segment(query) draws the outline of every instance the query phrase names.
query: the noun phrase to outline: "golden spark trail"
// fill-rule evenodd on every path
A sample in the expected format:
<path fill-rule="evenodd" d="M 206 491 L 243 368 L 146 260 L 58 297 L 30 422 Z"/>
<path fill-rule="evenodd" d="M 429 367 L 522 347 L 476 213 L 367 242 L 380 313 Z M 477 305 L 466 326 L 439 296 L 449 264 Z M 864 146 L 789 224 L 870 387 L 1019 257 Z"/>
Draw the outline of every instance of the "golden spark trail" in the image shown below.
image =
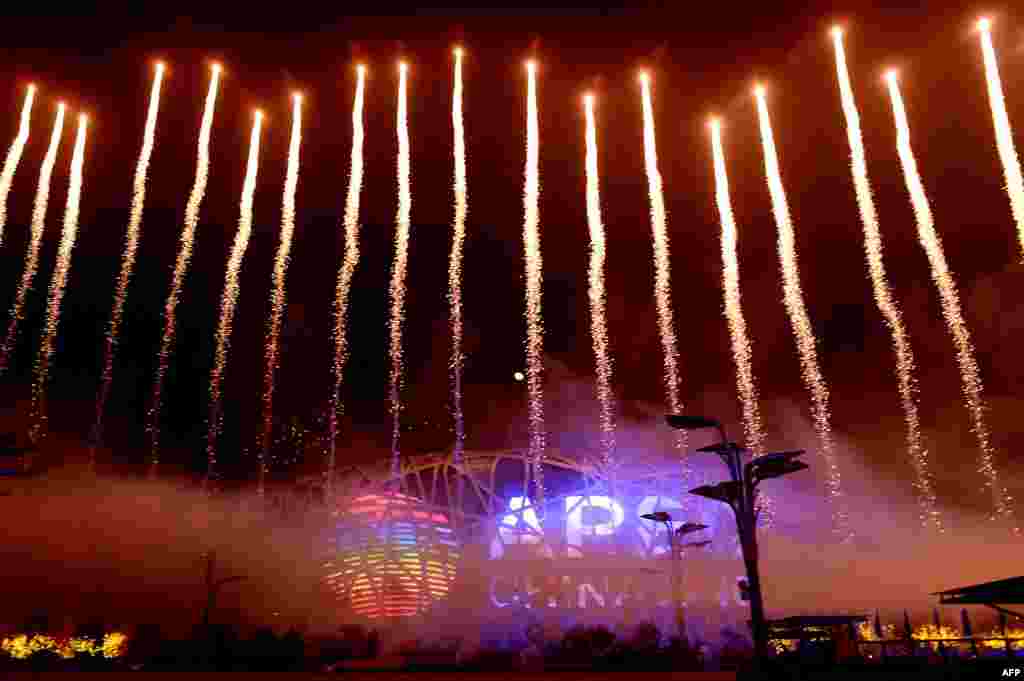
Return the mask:
<path fill-rule="evenodd" d="M 155 66 L 155 73 L 151 89 L 142 145 L 134 175 L 133 194 L 125 244 L 125 249 L 117 285 L 108 329 L 105 341 L 104 362 L 100 387 L 95 406 L 95 414 L 90 451 L 101 443 L 104 412 L 112 382 L 113 361 L 117 346 L 128 286 L 133 272 L 140 235 L 146 189 L 147 173 L 154 145 L 161 87 L 165 66 L 159 61 Z"/>
<path fill-rule="evenodd" d="M 539 207 L 539 130 L 537 96 L 536 63 L 530 60 L 527 64 L 528 76 L 527 107 L 527 138 L 524 192 L 524 228 L 523 232 L 525 257 L 527 341 L 526 345 L 529 424 L 529 453 L 537 496 L 536 504 L 542 513 L 544 493 L 543 466 L 545 458 L 546 440 L 543 395 L 543 328 L 542 305 L 542 260 L 540 238 Z M 529 496 L 528 490 L 524 490 L 524 496 Z"/>
<path fill-rule="evenodd" d="M 649 196 L 655 271 L 654 292 L 663 358 L 663 378 L 665 389 L 666 405 L 671 414 L 681 414 L 685 411 L 680 396 L 680 385 L 677 342 L 673 319 L 671 288 L 670 247 L 662 181 L 657 160 L 656 135 L 649 75 L 645 72 L 640 74 L 642 100 L 644 153 Z M 683 465 L 683 478 L 684 492 L 691 488 L 692 471 L 687 457 L 686 444 L 686 430 L 674 430 L 675 447 Z M 684 494 L 684 500 L 690 495 Z"/>
<path fill-rule="evenodd" d="M 584 97 L 586 125 L 586 193 L 587 219 L 590 237 L 589 285 L 588 290 L 590 304 L 592 345 L 595 357 L 596 383 L 600 414 L 602 466 L 608 471 L 612 470 L 616 432 L 614 395 L 612 387 L 613 363 L 609 353 L 606 313 L 605 271 L 606 251 L 606 240 L 601 215 L 596 127 L 594 112 L 594 96 L 589 94 Z"/>
<path fill-rule="evenodd" d="M 0 243 L 2 245 L 7 213 L 7 202 L 13 178 L 23 153 L 24 149 L 29 137 L 31 113 L 36 89 L 35 84 L 30 84 L 27 89 L 20 118 L 19 130 L 8 151 L 0 178 Z"/>
<path fill-rule="evenodd" d="M 401 389 L 403 380 L 402 329 L 404 319 L 405 283 L 408 255 L 411 204 L 409 135 L 407 115 L 407 65 L 401 62 L 398 95 L 397 120 L 398 155 L 397 163 L 398 201 L 395 241 L 395 255 L 390 286 L 391 307 L 390 326 L 390 404 L 393 420 L 391 473 L 396 479 L 400 472 L 400 445 Z"/>
<path fill-rule="evenodd" d="M 154 380 L 148 415 L 147 429 L 150 439 L 150 459 L 154 470 L 159 461 L 160 420 L 162 407 L 162 393 L 176 331 L 176 310 L 191 258 L 200 210 L 207 185 L 209 170 L 209 146 L 221 68 L 219 64 L 212 64 L 211 78 L 206 97 L 199 135 L 195 178 L 185 210 L 183 229 L 169 293 L 165 303 L 163 331 L 157 357 L 158 365 Z"/>
<path fill-rule="evenodd" d="M 933 280 L 939 294 L 947 327 L 953 339 L 956 350 L 965 402 L 972 418 L 972 430 L 978 443 L 979 455 L 979 472 L 984 476 L 986 489 L 992 496 L 995 515 L 1011 523 L 1015 534 L 1020 532 L 1014 513 L 1012 496 L 1000 483 L 994 460 L 995 453 L 985 417 L 986 407 L 983 394 L 983 386 L 968 329 L 963 318 L 955 282 L 947 264 L 939 235 L 935 230 L 933 216 L 917 167 L 911 144 L 909 126 L 895 71 L 888 71 L 886 78 L 897 131 L 897 146 L 906 186 L 914 209 L 920 242 L 929 260 Z"/>
<path fill-rule="evenodd" d="M 938 510 L 929 462 L 929 454 L 922 441 L 916 394 L 915 362 L 911 344 L 897 303 L 893 298 L 887 279 L 877 213 L 869 180 L 858 111 L 848 71 L 841 29 L 835 28 L 832 32 L 836 58 L 837 74 L 851 155 L 851 169 L 857 201 L 864 232 L 865 253 L 876 304 L 890 330 L 895 356 L 899 390 L 906 428 L 907 449 L 915 472 L 915 482 L 922 524 L 943 532 L 942 518 Z"/>
<path fill-rule="evenodd" d="M 256 110 L 251 134 L 248 158 L 240 203 L 240 217 L 235 239 L 227 264 L 225 280 L 221 303 L 221 313 L 216 338 L 214 365 L 211 371 L 207 442 L 207 452 L 208 466 L 205 481 L 209 482 L 216 474 L 217 444 L 222 418 L 222 384 L 227 362 L 234 314 L 240 293 L 239 276 L 251 233 L 253 216 L 253 201 L 258 170 L 258 163 L 263 113 Z"/>
<path fill-rule="evenodd" d="M 1024 254 L 1024 181 L 1018 156 L 1014 144 L 1012 130 L 1006 108 L 997 60 L 990 33 L 991 23 L 988 19 L 981 19 L 978 24 L 984 62 L 988 94 L 996 136 L 998 153 L 1003 167 L 1007 193 L 1010 201 L 1012 214 L 1016 224 L 1020 247 Z"/>
<path fill-rule="evenodd" d="M 714 117 L 711 122 L 713 161 L 715 174 L 716 202 L 722 227 L 721 248 L 723 263 L 722 283 L 724 302 L 724 310 L 729 330 L 733 357 L 736 370 L 736 382 L 742 405 L 745 441 L 756 457 L 765 453 L 765 435 L 756 383 L 752 367 L 752 347 L 748 336 L 741 295 L 737 249 L 738 231 L 732 208 L 724 149 L 721 136 L 721 121 Z M 761 489 L 758 496 L 760 513 L 766 525 L 772 524 L 774 514 L 772 498 Z"/>
<path fill-rule="evenodd" d="M 344 215 L 345 244 L 344 259 L 339 271 L 336 289 L 334 338 L 335 348 L 333 367 L 333 386 L 331 398 L 332 402 L 329 417 L 329 455 L 327 477 L 327 485 L 329 493 L 333 485 L 338 422 L 342 410 L 341 389 L 344 377 L 344 370 L 348 355 L 347 338 L 347 321 L 348 303 L 352 279 L 359 262 L 359 203 L 363 177 L 363 155 L 364 133 L 363 114 L 366 68 L 360 64 L 357 68 L 358 78 L 352 113 L 353 137 L 350 166 L 350 175 Z"/>
<path fill-rule="evenodd" d="M 271 305 L 271 315 L 268 325 L 265 358 L 263 396 L 263 430 L 260 448 L 258 494 L 263 495 L 267 460 L 273 429 L 273 400 L 275 377 L 278 361 L 280 326 L 286 302 L 286 278 L 295 223 L 295 199 L 297 187 L 299 166 L 299 154 L 301 142 L 302 98 L 300 94 L 293 94 L 293 115 L 286 174 L 282 203 L 282 220 L 280 241 L 272 277 L 273 291 Z"/>
<path fill-rule="evenodd" d="M 24 314 L 24 305 L 38 268 L 38 256 L 44 229 L 49 196 L 52 172 L 55 164 L 61 138 L 65 114 L 65 106 L 62 101 L 58 106 L 47 151 L 40 169 L 37 191 L 35 195 L 29 242 L 25 258 L 25 266 L 12 309 L 4 342 L 0 350 L 0 374 L 4 374 L 11 353 L 17 340 L 20 322 Z"/>
<path fill-rule="evenodd" d="M 826 484 L 828 499 L 832 506 L 833 528 L 844 540 L 852 536 L 852 529 L 849 524 L 831 427 L 828 388 L 819 368 L 813 332 L 804 301 L 800 281 L 794 231 L 779 166 L 772 128 L 763 88 L 759 86 L 755 91 L 766 174 L 778 236 L 777 244 L 783 281 L 784 301 L 794 335 L 800 360 L 803 380 L 812 398 L 812 415 L 815 429 L 826 465 Z"/>
<path fill-rule="evenodd" d="M 452 340 L 450 364 L 452 391 L 452 406 L 455 430 L 455 441 L 453 449 L 453 459 L 456 465 L 462 465 L 465 437 L 465 429 L 462 396 L 463 358 L 462 275 L 463 245 L 465 238 L 465 224 L 468 208 L 466 173 L 465 134 L 463 115 L 463 86 L 462 71 L 463 53 L 460 47 L 455 49 L 455 57 L 452 108 L 454 170 L 454 218 L 452 243 L 449 262 L 449 287 L 450 321 L 452 332 Z"/>
<path fill-rule="evenodd" d="M 721 223 L 721 250 L 723 261 L 723 278 L 724 310 L 728 325 L 736 371 L 737 388 L 742 402 L 745 437 L 747 444 L 756 455 L 765 454 L 765 434 L 760 409 L 758 393 L 752 367 L 752 350 L 742 306 L 737 249 L 738 232 L 731 203 L 729 184 L 719 119 L 712 119 L 711 125 L 713 157 L 716 191 L 716 201 Z"/>
<path fill-rule="evenodd" d="M 61 315 L 61 304 L 71 266 L 71 257 L 77 234 L 83 175 L 84 154 L 87 128 L 87 116 L 79 114 L 77 132 L 72 159 L 62 235 L 55 268 L 51 281 L 45 325 L 35 367 L 35 378 L 32 394 L 32 412 L 33 424 L 30 431 L 30 440 L 37 444 L 47 431 L 47 416 L 46 398 L 49 367 L 54 351 L 54 345 Z"/>

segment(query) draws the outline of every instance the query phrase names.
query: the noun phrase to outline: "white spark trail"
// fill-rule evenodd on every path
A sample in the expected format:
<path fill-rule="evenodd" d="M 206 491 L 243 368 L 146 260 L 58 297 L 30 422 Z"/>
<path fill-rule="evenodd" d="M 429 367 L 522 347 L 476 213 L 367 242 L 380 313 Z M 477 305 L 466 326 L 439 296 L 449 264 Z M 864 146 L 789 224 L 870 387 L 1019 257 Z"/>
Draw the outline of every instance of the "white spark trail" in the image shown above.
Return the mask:
<path fill-rule="evenodd" d="M 837 68 L 837 74 L 851 155 L 851 167 L 856 197 L 864 232 L 864 246 L 875 302 L 884 319 L 892 338 L 901 403 L 906 429 L 907 450 L 915 473 L 914 485 L 917 493 L 922 525 L 929 526 L 941 533 L 944 529 L 936 498 L 930 467 L 929 454 L 922 440 L 918 410 L 914 355 L 898 304 L 894 299 L 888 282 L 883 257 L 883 249 L 877 213 L 873 199 L 862 138 L 859 114 L 849 75 L 841 30 L 835 29 L 833 35 Z"/>
<path fill-rule="evenodd" d="M 260 447 L 258 493 L 263 496 L 268 454 L 273 430 L 275 374 L 278 365 L 280 328 L 286 304 L 286 280 L 295 223 L 295 207 L 299 165 L 299 155 L 301 142 L 302 96 L 296 93 L 293 97 L 293 115 L 285 184 L 282 201 L 282 219 L 280 241 L 272 277 L 272 287 L 271 316 L 267 327 L 262 408 L 263 412 L 263 429 Z"/>
<path fill-rule="evenodd" d="M 765 435 L 756 383 L 752 367 L 752 349 L 742 305 L 737 249 L 738 231 L 731 203 L 728 175 L 722 140 L 720 122 L 716 119 L 711 123 L 713 156 L 716 184 L 716 201 L 721 223 L 721 251 L 723 262 L 723 277 L 724 311 L 729 328 L 733 357 L 736 367 L 737 389 L 742 400 L 744 429 L 747 446 L 757 455 L 765 453 Z"/>
<path fill-rule="evenodd" d="M 463 56 L 461 49 L 457 49 L 455 53 L 454 80 L 452 106 L 454 172 L 454 214 L 452 244 L 450 253 L 448 278 L 450 311 L 449 315 L 452 334 L 450 363 L 452 407 L 455 430 L 455 439 L 453 451 L 453 459 L 457 467 L 462 464 L 465 441 L 465 430 L 462 389 L 464 357 L 462 348 L 463 342 L 462 267 L 465 235 L 465 225 L 468 209 L 466 171 L 465 134 L 463 115 L 463 80 L 462 76 Z"/>
<path fill-rule="evenodd" d="M 410 183 L 410 155 L 407 104 L 407 66 L 403 63 L 400 67 L 397 116 L 398 157 L 397 161 L 398 203 L 395 240 L 395 255 L 390 286 L 391 307 L 390 326 L 390 406 L 393 419 L 391 471 L 393 478 L 397 479 L 401 467 L 400 438 L 401 413 L 402 409 L 401 392 L 403 381 L 403 359 L 402 336 L 406 287 L 405 282 L 408 257 L 408 245 L 410 229 L 411 196 Z"/>
<path fill-rule="evenodd" d="M 37 444 L 47 433 L 48 414 L 47 409 L 47 387 L 49 376 L 49 368 L 54 352 L 54 345 L 61 315 L 61 305 L 71 267 L 71 257 L 77 234 L 83 175 L 84 154 L 88 121 L 85 114 L 79 114 L 76 138 L 71 164 L 69 183 L 61 242 L 58 249 L 57 260 L 50 286 L 46 319 L 35 366 L 35 379 L 32 392 L 32 413 L 33 423 L 30 429 L 30 439 Z"/>
<path fill-rule="evenodd" d="M 986 406 L 983 393 L 983 386 L 968 328 L 963 317 L 955 281 L 946 261 L 940 238 L 934 226 L 934 219 L 913 152 L 906 113 L 895 72 L 889 71 L 886 76 L 897 132 L 897 146 L 906 186 L 913 206 L 920 242 L 929 260 L 932 278 L 940 297 L 945 321 L 955 345 L 965 402 L 972 420 L 972 431 L 977 441 L 979 453 L 979 471 L 985 479 L 984 487 L 991 496 L 995 515 L 1011 524 L 1014 533 L 1020 533 L 1013 507 L 1013 498 L 1000 481 L 995 462 L 995 447 L 991 444 L 989 428 L 985 416 Z"/>
<path fill-rule="evenodd" d="M 996 55 L 991 36 L 989 19 L 982 19 L 978 24 L 984 62 L 988 94 L 996 136 L 998 153 L 1003 167 L 1006 189 L 1010 201 L 1012 214 L 1016 224 L 1021 251 L 1024 256 L 1024 181 L 1019 160 L 1014 143 L 1012 130 L 1006 108 L 1002 85 Z"/>
<path fill-rule="evenodd" d="M 0 178 L 0 245 L 2 245 L 6 222 L 8 197 L 14 177 L 30 133 L 30 125 L 31 113 L 36 89 L 35 85 L 30 84 L 27 89 L 20 118 L 19 129 L 8 151 Z"/>
<path fill-rule="evenodd" d="M 112 384 L 113 362 L 117 347 L 128 286 L 133 272 L 138 244 L 140 239 L 148 169 L 155 142 L 155 132 L 159 108 L 160 91 L 165 68 L 163 63 L 157 63 L 151 89 L 142 145 L 134 175 L 132 199 L 124 253 L 105 341 L 104 362 L 101 377 L 101 385 L 96 399 L 95 414 L 90 450 L 92 457 L 94 448 L 100 445 L 105 407 Z"/>
<path fill-rule="evenodd" d="M 185 209 L 184 224 L 171 285 L 165 304 L 163 329 L 160 347 L 157 354 L 158 365 L 153 384 L 147 421 L 147 429 L 150 440 L 150 459 L 154 471 L 159 462 L 160 423 L 164 382 L 168 368 L 176 331 L 176 311 L 180 295 L 191 259 L 200 210 L 207 185 L 209 170 L 209 146 L 221 68 L 215 63 L 211 70 L 211 78 L 206 97 L 198 141 L 196 170 L 193 186 Z"/>
<path fill-rule="evenodd" d="M 841 485 L 841 477 L 837 460 L 829 410 L 829 391 L 819 366 L 816 349 L 816 342 L 806 308 L 801 287 L 794 230 L 780 171 L 771 123 L 763 88 L 755 90 L 766 176 L 778 233 L 777 245 L 783 282 L 784 300 L 799 354 L 802 377 L 812 401 L 812 418 L 826 468 L 826 484 L 828 499 L 832 506 L 833 530 L 844 540 L 852 537 L 845 497 Z"/>
<path fill-rule="evenodd" d="M 587 219 L 590 237 L 590 256 L 588 278 L 589 283 L 588 290 L 590 306 L 592 343 L 595 359 L 597 396 L 600 410 L 601 445 L 602 466 L 610 472 L 614 465 L 614 458 L 616 427 L 615 418 L 615 401 L 612 387 L 613 363 L 610 357 L 606 315 L 606 291 L 605 282 L 606 238 L 601 216 L 597 139 L 593 96 L 585 96 L 586 191 Z"/>
<path fill-rule="evenodd" d="M 221 303 L 221 313 L 216 338 L 214 364 L 211 370 L 207 441 L 207 454 L 208 466 L 204 483 L 208 483 L 216 476 L 217 453 L 217 441 L 221 430 L 222 412 L 222 382 L 227 363 L 234 315 L 240 292 L 240 272 L 251 234 L 253 215 L 253 202 L 258 170 L 262 112 L 257 111 L 254 116 L 245 175 L 240 203 L 240 214 L 237 233 L 227 264 Z"/>
<path fill-rule="evenodd" d="M 670 242 L 667 230 L 667 217 L 664 199 L 662 178 L 658 166 L 656 143 L 656 134 L 649 75 L 644 72 L 640 77 L 642 93 L 643 129 L 645 168 L 648 186 L 655 272 L 654 281 L 654 293 L 663 358 L 663 379 L 665 390 L 666 407 L 672 414 L 682 414 L 685 408 L 680 396 L 679 362 L 677 340 L 673 318 L 670 255 Z M 692 486 L 692 472 L 686 449 L 687 440 L 685 431 L 677 429 L 674 433 L 675 446 L 683 466 L 683 483 L 686 493 Z M 690 495 L 684 493 L 684 500 Z"/>
<path fill-rule="evenodd" d="M 0 376 L 5 372 L 18 337 L 20 323 L 24 315 L 24 305 L 38 268 L 38 257 L 44 229 L 50 189 L 51 178 L 59 148 L 65 116 L 65 104 L 59 103 L 48 147 L 40 169 L 37 189 L 34 200 L 29 242 L 27 248 L 23 273 L 11 311 L 4 342 L 0 349 Z"/>
<path fill-rule="evenodd" d="M 353 138 L 350 165 L 350 175 L 344 215 L 345 246 L 343 263 L 340 268 L 336 288 L 334 319 L 334 338 L 335 348 L 333 366 L 333 385 L 329 418 L 329 456 L 327 470 L 327 485 L 329 492 L 333 486 L 338 423 L 342 410 L 341 388 L 344 378 L 344 370 L 348 355 L 347 322 L 348 306 L 351 283 L 359 262 L 359 206 L 363 177 L 363 156 L 364 134 L 363 114 L 365 85 L 365 67 L 361 65 L 357 69 L 358 77 L 352 112 Z"/>
<path fill-rule="evenodd" d="M 523 231 L 526 281 L 526 307 L 527 337 L 526 347 L 529 424 L 529 454 L 536 491 L 538 509 L 543 513 L 545 492 L 543 465 L 545 460 L 546 440 L 543 394 L 543 372 L 542 259 L 540 237 L 539 206 L 540 183 L 539 178 L 539 132 L 537 96 L 536 64 L 532 61 L 527 64 L 528 74 L 527 109 L 527 138 L 524 192 L 524 227 Z M 527 488 L 523 496 L 530 496 Z"/>

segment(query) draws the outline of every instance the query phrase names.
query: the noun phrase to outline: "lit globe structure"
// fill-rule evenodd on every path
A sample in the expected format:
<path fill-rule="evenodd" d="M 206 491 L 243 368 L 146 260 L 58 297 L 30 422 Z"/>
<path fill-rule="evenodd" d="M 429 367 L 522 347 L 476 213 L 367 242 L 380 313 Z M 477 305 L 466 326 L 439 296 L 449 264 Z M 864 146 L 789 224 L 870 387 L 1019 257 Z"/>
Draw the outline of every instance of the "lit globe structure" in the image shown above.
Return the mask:
<path fill-rule="evenodd" d="M 433 603 L 447 596 L 456 573 L 459 552 L 448 514 L 430 507 L 415 497 L 393 491 L 382 491 L 346 499 L 332 514 L 331 558 L 326 563 L 328 574 L 325 581 L 340 601 L 346 601 L 354 614 L 371 619 L 405 617 L 423 612 Z"/>

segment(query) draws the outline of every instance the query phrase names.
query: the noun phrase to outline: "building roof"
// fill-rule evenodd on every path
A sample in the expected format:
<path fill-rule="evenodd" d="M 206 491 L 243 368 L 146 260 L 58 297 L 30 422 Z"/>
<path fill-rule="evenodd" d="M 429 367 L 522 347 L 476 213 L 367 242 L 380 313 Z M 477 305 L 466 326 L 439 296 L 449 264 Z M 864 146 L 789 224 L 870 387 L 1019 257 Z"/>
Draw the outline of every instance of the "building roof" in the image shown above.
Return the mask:
<path fill-rule="evenodd" d="M 933 593 L 940 596 L 940 604 L 1024 604 L 1024 576 L 1020 576 Z"/>
<path fill-rule="evenodd" d="M 782 619 L 767 621 L 768 627 L 784 627 L 788 628 L 809 627 L 822 627 L 851 624 L 868 620 L 868 616 L 864 615 L 841 614 L 839 615 L 828 615 L 794 616 Z"/>

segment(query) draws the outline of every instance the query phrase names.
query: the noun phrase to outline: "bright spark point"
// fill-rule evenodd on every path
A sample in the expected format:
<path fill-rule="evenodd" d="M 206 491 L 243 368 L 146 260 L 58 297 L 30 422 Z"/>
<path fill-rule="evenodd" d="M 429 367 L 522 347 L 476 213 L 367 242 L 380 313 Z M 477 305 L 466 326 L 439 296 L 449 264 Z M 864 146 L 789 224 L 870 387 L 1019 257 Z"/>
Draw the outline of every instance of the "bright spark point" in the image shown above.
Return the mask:
<path fill-rule="evenodd" d="M 826 468 L 826 484 L 828 497 L 832 507 L 834 530 L 844 541 L 854 535 L 849 522 L 831 428 L 828 387 L 818 365 L 816 342 L 806 308 L 801 287 L 794 230 L 780 170 L 769 113 L 762 90 L 756 98 L 766 176 L 778 233 L 777 247 L 783 281 L 784 302 L 797 346 L 803 380 L 812 400 L 812 415 Z"/>
<path fill-rule="evenodd" d="M 977 25 L 978 30 L 985 32 L 990 31 L 991 27 L 991 22 L 989 18 L 982 17 L 978 20 Z"/>
<path fill-rule="evenodd" d="M 513 377 L 515 381 L 520 382 L 524 380 L 525 379 L 525 375 L 521 372 L 516 371 L 518 372 L 514 372 Z"/>
<path fill-rule="evenodd" d="M 158 73 L 162 75 L 165 70 L 166 66 L 164 62 L 162 61 L 158 61 L 156 62 L 155 63 L 155 68 Z"/>
<path fill-rule="evenodd" d="M 366 74 L 367 68 L 364 64 L 358 64 L 356 67 L 357 75 L 362 76 Z"/>
<path fill-rule="evenodd" d="M 929 260 L 933 281 L 938 291 L 943 310 L 943 316 L 955 346 L 965 402 L 972 419 L 972 430 L 978 444 L 979 456 L 979 471 L 985 479 L 984 488 L 991 494 L 995 516 L 1009 522 L 1015 534 L 1020 534 L 1013 507 L 1013 498 L 1000 482 L 994 459 L 995 449 L 990 441 L 990 434 L 985 417 L 985 405 L 982 382 L 968 328 L 963 318 L 955 281 L 946 261 L 940 238 L 934 227 L 934 218 L 917 167 L 911 144 L 909 126 L 905 109 L 897 81 L 894 77 L 889 82 L 889 92 L 897 133 L 897 146 L 905 182 L 915 214 L 919 240 Z"/>
<path fill-rule="evenodd" d="M 765 87 L 761 84 L 756 84 L 753 89 L 755 96 L 759 98 L 763 98 L 766 93 Z"/>
<path fill-rule="evenodd" d="M 37 271 L 39 251 L 44 231 L 52 174 L 59 148 L 66 110 L 64 104 L 59 103 L 47 150 L 40 168 L 37 190 L 35 195 L 29 241 L 27 248 L 23 273 L 11 311 L 7 331 L 3 345 L 0 349 L 0 375 L 6 370 L 10 353 L 17 339 L 20 322 L 24 314 L 25 301 Z"/>
<path fill-rule="evenodd" d="M 176 312 L 180 293 L 191 259 L 201 204 L 205 195 L 209 171 L 209 146 L 219 82 L 220 64 L 214 63 L 205 101 L 197 147 L 197 158 L 194 182 L 185 209 L 184 224 L 171 285 L 165 304 L 163 329 L 157 357 L 157 370 L 155 374 L 147 418 L 147 429 L 150 439 L 151 472 L 155 472 L 155 468 L 159 461 L 160 420 L 162 408 L 162 391 L 176 332 Z"/>
<path fill-rule="evenodd" d="M 359 261 L 359 204 L 363 175 L 363 155 L 364 133 L 363 115 L 365 82 L 365 68 L 360 64 L 352 112 L 353 138 L 350 163 L 350 175 L 344 214 L 345 249 L 343 262 L 339 270 L 336 288 L 333 337 L 334 341 L 333 384 L 329 417 L 329 441 L 327 485 L 329 495 L 333 487 L 338 424 L 343 408 L 341 397 L 341 389 L 344 379 L 344 369 L 348 357 L 347 332 L 347 314 L 351 283 Z"/>
<path fill-rule="evenodd" d="M 849 75 L 841 32 L 834 34 L 837 74 L 851 155 L 851 171 L 864 234 L 865 253 L 875 301 L 890 331 L 895 357 L 900 396 L 906 429 L 906 439 L 908 454 L 915 471 L 915 483 L 922 525 L 931 526 L 939 532 L 943 531 L 942 519 L 938 510 L 929 461 L 929 454 L 924 445 L 921 433 L 916 394 L 917 388 L 914 356 L 908 335 L 887 280 L 878 218 L 869 180 L 858 111 Z"/>
<path fill-rule="evenodd" d="M 207 453 L 208 465 L 204 483 L 211 481 L 216 474 L 217 454 L 217 442 L 222 422 L 222 382 L 227 363 L 233 320 L 240 292 L 239 275 L 251 234 L 253 215 L 253 201 L 258 170 L 262 114 L 257 110 L 250 138 L 249 151 L 240 203 L 240 217 L 235 239 L 227 264 L 221 303 L 221 313 L 217 331 L 215 353 L 209 388 L 210 395 L 207 438 Z"/>
<path fill-rule="evenodd" d="M 831 35 L 834 39 L 843 37 L 843 28 L 837 25 L 832 27 L 830 31 Z"/>
<path fill-rule="evenodd" d="M 462 275 L 463 245 L 465 238 L 465 224 L 468 210 L 463 102 L 462 54 L 461 47 L 456 49 L 452 106 L 454 172 L 453 184 L 454 196 L 454 210 L 453 233 L 449 262 L 448 296 L 450 305 L 449 318 L 452 331 L 452 339 L 450 361 L 452 408 L 455 431 L 455 440 L 453 450 L 453 459 L 456 465 L 461 465 L 464 450 L 465 432 L 462 393 L 462 383 L 464 362 L 463 345 Z"/>
<path fill-rule="evenodd" d="M 889 69 L 884 72 L 883 77 L 887 83 L 895 83 L 898 78 L 898 71 L 894 69 Z"/>
<path fill-rule="evenodd" d="M 1012 215 L 1016 224 L 1020 248 L 1024 256 L 1024 182 L 1020 163 L 1014 143 L 1013 134 L 1006 107 L 996 54 L 988 28 L 989 24 L 988 19 L 982 19 L 979 23 L 988 95 L 996 137 L 998 152 L 1003 169 L 1006 189 L 1010 202 Z"/>
<path fill-rule="evenodd" d="M 524 226 L 523 230 L 526 285 L 526 311 L 527 338 L 526 343 L 529 437 L 529 452 L 535 488 L 536 504 L 542 513 L 545 493 L 543 464 L 546 458 L 546 439 L 543 394 L 543 344 L 542 279 L 543 265 L 540 237 L 539 202 L 540 187 L 539 174 L 539 132 L 536 72 L 536 64 L 532 59 L 526 62 L 528 73 L 527 96 L 527 137 L 524 188 Z M 524 496 L 529 496 L 528 490 L 524 490 Z"/>
<path fill-rule="evenodd" d="M 262 110 L 258 109 L 257 109 L 255 110 L 254 111 L 254 116 L 256 121 L 260 121 L 264 118 L 264 114 Z"/>
<path fill-rule="evenodd" d="M 140 239 L 148 169 L 154 145 L 161 87 L 164 70 L 162 62 L 158 62 L 150 94 L 142 144 L 133 179 L 133 192 L 129 220 L 126 233 L 124 253 L 105 341 L 104 361 L 100 386 L 96 401 L 94 422 L 90 446 L 90 457 L 94 456 L 94 448 L 100 444 L 105 407 L 112 383 L 113 362 L 117 347 L 128 286 L 133 272 L 138 244 Z"/>
<path fill-rule="evenodd" d="M 221 72 L 223 67 L 222 66 L 219 62 L 214 62 L 211 66 L 213 73 L 219 75 Z"/>
<path fill-rule="evenodd" d="M 286 304 L 286 278 L 295 223 L 295 206 L 299 167 L 299 155 L 301 142 L 302 94 L 294 93 L 293 100 L 292 125 L 282 203 L 282 219 L 280 240 L 272 276 L 271 314 L 267 326 L 262 407 L 263 419 L 263 428 L 258 465 L 258 495 L 263 496 L 268 457 L 273 431 L 275 376 L 279 361 L 279 340 L 282 318 Z"/>
<path fill-rule="evenodd" d="M 613 363 L 610 356 L 606 314 L 605 271 L 606 249 L 605 232 L 601 217 L 596 126 L 594 111 L 594 95 L 588 94 L 584 96 L 586 123 L 586 194 L 587 218 L 590 237 L 590 254 L 588 278 L 588 295 L 590 304 L 592 344 L 595 358 L 596 390 L 600 410 L 601 444 L 602 466 L 610 472 L 614 464 L 615 436 L 615 402 L 612 387 Z"/>
<path fill-rule="evenodd" d="M 398 193 L 398 209 L 396 218 L 395 251 L 390 288 L 391 310 L 389 327 L 390 343 L 390 383 L 389 398 L 393 420 L 391 473 L 396 479 L 400 472 L 400 420 L 402 407 L 401 394 L 403 379 L 403 360 L 402 331 L 404 315 L 408 253 L 408 244 L 410 233 L 411 193 L 410 182 L 410 151 L 407 98 L 407 76 L 404 61 L 400 65 L 400 75 L 396 121 L 398 148 L 397 171 Z"/>
<path fill-rule="evenodd" d="M 654 267 L 653 293 L 656 306 L 659 332 L 663 359 L 663 378 L 666 408 L 671 413 L 684 413 L 685 409 L 680 396 L 679 359 L 672 307 L 670 243 L 667 227 L 667 216 L 664 199 L 662 178 L 658 166 L 655 124 L 649 78 L 641 78 L 644 156 L 649 198 Z M 687 492 L 692 486 L 692 470 L 688 461 L 686 431 L 676 429 L 673 436 L 676 455 L 680 457 L 683 471 L 683 491 Z M 691 495 L 683 493 L 682 498 L 687 501 Z"/>
<path fill-rule="evenodd" d="M 61 305 L 71 267 L 71 257 L 77 234 L 83 175 L 84 154 L 87 128 L 87 119 L 84 114 L 80 114 L 72 159 L 62 235 L 57 254 L 57 260 L 50 286 L 46 318 L 35 366 L 35 377 L 32 393 L 32 424 L 29 435 L 33 443 L 37 443 L 46 435 L 48 418 L 46 401 L 50 365 L 54 352 L 54 346 L 61 316 Z"/>
<path fill-rule="evenodd" d="M 406 62 L 402 61 L 398 63 L 400 73 L 404 74 L 408 71 L 408 66 Z"/>
<path fill-rule="evenodd" d="M 29 83 L 21 112 L 18 132 L 8 151 L 0 178 L 0 244 L 2 244 L 7 213 L 7 204 L 13 178 L 21 159 L 24 149 L 29 137 L 31 113 L 36 89 L 34 85 Z"/>
<path fill-rule="evenodd" d="M 639 80 L 643 84 L 648 84 L 650 81 L 650 74 L 646 71 L 640 71 L 638 75 Z"/>

